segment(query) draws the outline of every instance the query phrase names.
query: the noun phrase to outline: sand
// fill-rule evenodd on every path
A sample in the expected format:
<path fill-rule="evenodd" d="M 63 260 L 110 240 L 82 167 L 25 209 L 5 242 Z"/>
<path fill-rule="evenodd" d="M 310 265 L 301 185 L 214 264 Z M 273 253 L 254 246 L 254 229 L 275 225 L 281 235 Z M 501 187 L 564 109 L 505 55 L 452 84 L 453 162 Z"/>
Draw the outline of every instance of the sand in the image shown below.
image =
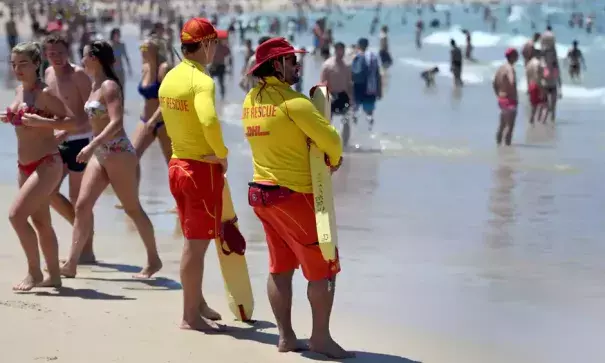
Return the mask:
<path fill-rule="evenodd" d="M 208 302 L 222 314 L 229 331 L 223 335 L 212 336 L 178 329 L 181 305 L 181 293 L 178 281 L 178 261 L 182 244 L 180 235 L 158 235 L 158 243 L 166 266 L 156 279 L 137 281 L 130 277 L 139 268 L 131 265 L 141 261 L 143 250 L 137 235 L 127 228 L 99 228 L 96 235 L 97 255 L 108 263 L 97 266 L 80 267 L 78 279 L 64 279 L 64 287 L 60 289 L 36 289 L 32 292 L 15 294 L 11 290 L 11 285 L 23 277 L 25 265 L 24 255 L 6 217 L 0 220 L 0 229 L 5 237 L 0 260 L 3 272 L 0 276 L 0 362 L 20 363 L 42 361 L 75 362 L 198 362 L 202 360 L 210 362 L 302 362 L 308 359 L 299 354 L 279 354 L 274 347 L 277 337 L 262 281 L 266 271 L 266 264 L 252 261 L 251 270 L 255 283 L 256 310 L 253 317 L 258 320 L 254 326 L 233 321 L 220 286 L 220 278 L 215 251 L 209 249 L 206 281 L 210 287 L 206 290 Z M 381 342 L 372 331 L 373 345 L 366 342 L 368 332 L 343 312 L 335 312 L 334 334 L 346 346 L 359 351 L 372 350 L 382 354 L 361 353 L 360 362 L 407 362 L 397 357 L 396 336 Z M 307 337 L 310 330 L 308 310 L 302 283 L 297 283 L 296 306 L 294 312 L 296 327 L 301 338 Z M 55 214 L 54 220 L 63 256 L 66 252 L 72 229 Z M 0 186 L 0 210 L 7 211 L 15 194 L 16 186 Z M 121 211 L 104 210 L 119 215 Z M 104 234 L 111 230 L 114 235 Z"/>

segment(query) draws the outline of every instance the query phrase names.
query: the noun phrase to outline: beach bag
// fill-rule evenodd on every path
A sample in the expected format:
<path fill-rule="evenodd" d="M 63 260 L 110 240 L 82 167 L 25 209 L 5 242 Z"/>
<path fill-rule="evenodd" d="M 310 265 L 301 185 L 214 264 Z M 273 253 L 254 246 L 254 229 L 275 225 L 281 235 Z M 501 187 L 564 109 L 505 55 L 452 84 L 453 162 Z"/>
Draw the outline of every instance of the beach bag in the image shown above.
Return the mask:
<path fill-rule="evenodd" d="M 353 61 L 351 66 L 352 78 L 353 83 L 357 84 L 361 84 L 366 83 L 368 79 L 369 67 L 367 63 L 365 54 L 361 53 L 356 55 Z"/>

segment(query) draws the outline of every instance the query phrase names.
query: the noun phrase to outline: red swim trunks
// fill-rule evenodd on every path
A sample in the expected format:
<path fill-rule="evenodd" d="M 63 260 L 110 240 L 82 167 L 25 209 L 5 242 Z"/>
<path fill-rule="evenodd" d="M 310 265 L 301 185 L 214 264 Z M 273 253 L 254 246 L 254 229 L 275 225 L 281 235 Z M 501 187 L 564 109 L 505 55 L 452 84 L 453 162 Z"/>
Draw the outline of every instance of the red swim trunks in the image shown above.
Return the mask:
<path fill-rule="evenodd" d="M 502 112 L 516 112 L 517 110 L 517 101 L 515 100 L 504 97 L 499 97 L 498 100 L 498 104 Z"/>
<path fill-rule="evenodd" d="M 171 192 L 176 202 L 183 234 L 187 240 L 202 240 L 215 239 L 220 232 L 222 205 L 222 193 L 224 185 L 224 179 L 221 165 L 208 163 L 194 160 L 172 158 L 169 163 L 169 183 Z"/>
<path fill-rule="evenodd" d="M 529 99 L 532 106 L 537 106 L 545 103 L 547 101 L 546 100 L 545 96 L 537 83 L 533 81 L 532 80 L 529 84 L 528 89 L 529 95 Z"/>
<path fill-rule="evenodd" d="M 289 197 L 273 205 L 253 207 L 254 211 L 261 221 L 265 230 L 269 253 L 270 273 L 276 274 L 293 270 L 301 266 L 303 274 L 308 281 L 315 281 L 333 277 L 340 271 L 340 265 L 337 257 L 336 261 L 325 262 L 318 244 L 313 198 L 313 194 L 297 193 L 292 193 Z"/>

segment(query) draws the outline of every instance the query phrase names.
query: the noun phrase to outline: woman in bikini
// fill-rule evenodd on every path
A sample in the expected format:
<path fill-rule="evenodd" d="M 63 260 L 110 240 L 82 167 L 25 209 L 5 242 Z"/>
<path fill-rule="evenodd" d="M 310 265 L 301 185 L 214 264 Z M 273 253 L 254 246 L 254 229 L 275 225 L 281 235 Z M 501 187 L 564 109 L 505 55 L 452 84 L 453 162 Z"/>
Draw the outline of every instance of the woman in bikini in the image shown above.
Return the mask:
<path fill-rule="evenodd" d="M 59 267 L 57 237 L 52 226 L 49 205 L 51 196 L 55 191 L 62 177 L 63 171 L 62 161 L 58 149 L 58 144 L 65 135 L 61 134 L 55 135 L 53 129 L 32 127 L 25 119 L 31 117 L 31 114 L 38 114 L 44 117 L 65 116 L 65 109 L 62 102 L 50 93 L 39 77 L 38 71 L 41 64 L 41 48 L 37 43 L 28 42 L 16 45 L 11 51 L 11 65 L 16 77 L 22 84 L 17 87 L 15 100 L 0 117 L 3 122 L 12 124 L 15 128 L 18 144 L 18 181 L 20 189 L 10 209 L 9 219 L 19 239 L 26 256 L 28 267 L 28 272 L 25 278 L 12 288 L 17 291 L 28 291 L 35 287 L 61 287 L 61 278 Z M 45 279 L 40 266 L 39 248 L 41 249 L 47 266 L 49 277 Z M 33 225 L 27 220 L 31 217 Z"/>
<path fill-rule="evenodd" d="M 134 277 L 149 278 L 163 267 L 158 254 L 152 223 L 140 204 L 137 179 L 138 159 L 135 149 L 126 135 L 123 125 L 123 107 L 122 88 L 112 66 L 115 60 L 112 48 L 106 41 L 95 41 L 84 47 L 83 66 L 93 81 L 91 93 L 85 105 L 85 109 L 89 116 L 94 135 L 92 142 L 81 151 L 75 159 L 79 162 L 88 162 L 82 182 L 81 190 L 75 208 L 75 220 L 72 246 L 69 258 L 61 268 L 62 276 L 75 277 L 77 270 L 77 262 L 84 246 L 93 228 L 93 208 L 97 200 L 106 187 L 111 184 L 126 213 L 133 221 L 143 241 L 147 254 L 147 265 Z"/>
<path fill-rule="evenodd" d="M 144 104 L 140 119 L 142 122 L 138 124 L 133 137 L 133 144 L 139 159 L 156 138 L 158 139 L 167 164 L 170 159 L 172 154 L 171 143 L 164 126 L 159 106 L 158 93 L 161 82 L 168 71 L 170 66 L 165 56 L 160 50 L 160 46 L 154 40 L 147 40 L 142 44 L 140 48 L 143 61 L 142 73 L 142 77 L 137 90 L 144 99 Z"/>

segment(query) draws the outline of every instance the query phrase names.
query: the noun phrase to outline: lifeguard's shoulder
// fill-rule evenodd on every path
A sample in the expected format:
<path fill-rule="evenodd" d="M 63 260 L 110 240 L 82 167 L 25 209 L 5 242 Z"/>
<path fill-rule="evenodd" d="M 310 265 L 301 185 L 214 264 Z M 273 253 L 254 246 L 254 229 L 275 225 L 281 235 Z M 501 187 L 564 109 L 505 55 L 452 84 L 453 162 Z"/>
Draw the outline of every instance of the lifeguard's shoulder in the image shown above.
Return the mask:
<path fill-rule="evenodd" d="M 191 75 L 191 85 L 192 91 L 197 92 L 210 91 L 214 91 L 215 87 L 214 80 L 210 76 L 203 72 L 198 70 L 194 70 Z"/>

